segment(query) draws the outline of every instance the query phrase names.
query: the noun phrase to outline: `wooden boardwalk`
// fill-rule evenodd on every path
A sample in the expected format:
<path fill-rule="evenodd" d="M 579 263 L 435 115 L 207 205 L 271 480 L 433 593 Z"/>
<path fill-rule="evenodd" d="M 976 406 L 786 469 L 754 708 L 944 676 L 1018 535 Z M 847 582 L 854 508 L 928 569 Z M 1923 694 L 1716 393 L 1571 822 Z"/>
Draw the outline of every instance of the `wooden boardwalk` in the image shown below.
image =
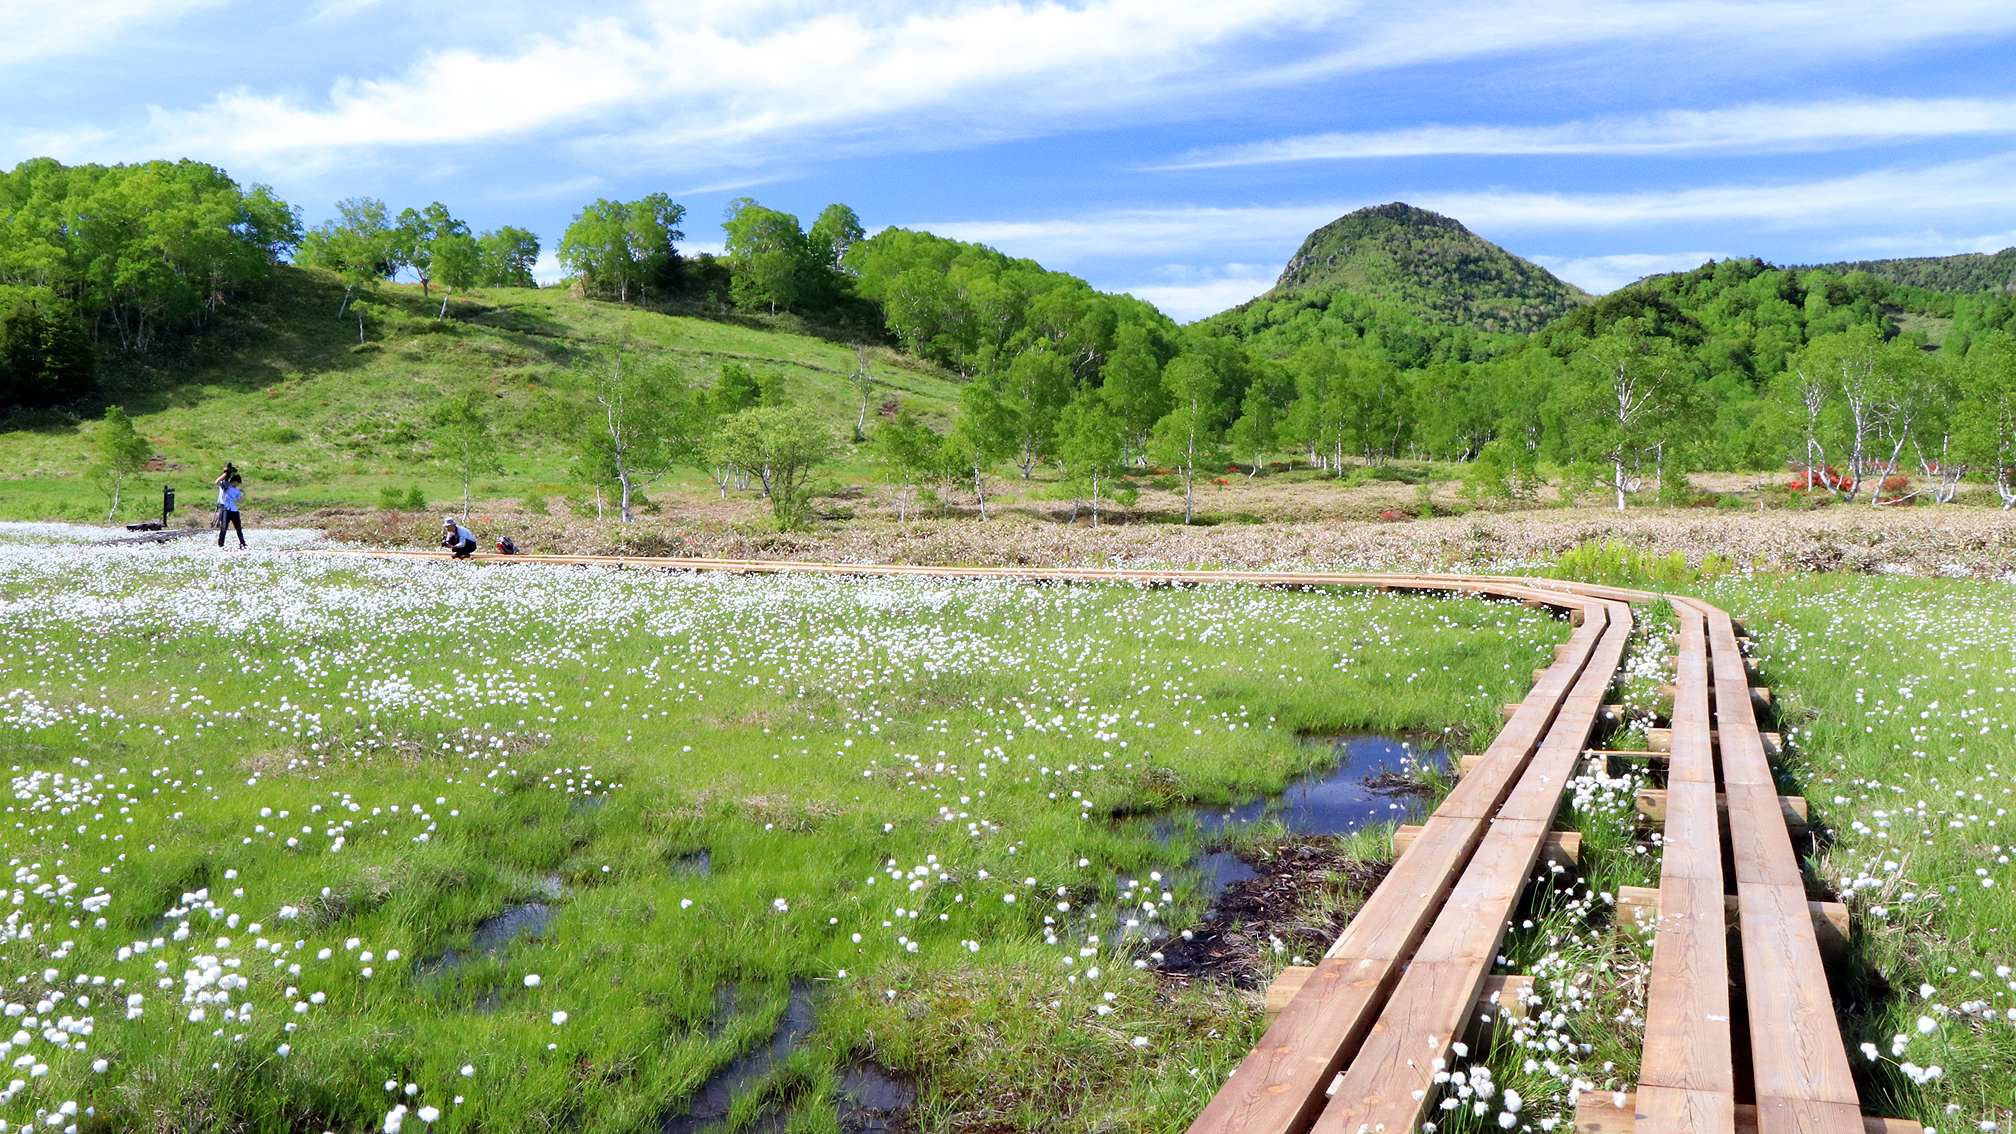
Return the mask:
<path fill-rule="evenodd" d="M 1481 994 L 1517 979 L 1491 975 L 1505 931 L 1552 838 L 1563 795 L 1606 717 L 1603 708 L 1633 632 L 1631 605 L 1661 598 L 1650 592 L 1532 578 L 1418 574 L 957 567 L 597 556 L 478 555 L 476 562 L 658 568 L 745 573 L 939 577 L 1167 584 L 1342 585 L 1487 595 L 1565 611 L 1579 626 L 1491 742 L 1411 839 L 1386 878 L 1314 969 L 1290 973 L 1264 1036 L 1190 1127 L 1191 1134 L 1370 1134 L 1413 1131 L 1439 1099 L 1435 1073 L 1455 1067 L 1454 1048 L 1476 1017 Z M 1822 945 L 1846 942 L 1841 912 L 1809 901 L 1770 759 L 1777 738 L 1760 730 L 1742 642 L 1730 615 L 1696 599 L 1673 597 L 1678 623 L 1673 715 L 1664 753 L 1615 754 L 1665 759 L 1664 793 L 1645 793 L 1665 827 L 1659 887 L 1619 898 L 1622 931 L 1651 932 L 1653 947 L 1639 1084 L 1619 1108 L 1609 1092 L 1584 1096 L 1575 1119 L 1581 1132 L 1907 1134 L 1919 1124 L 1863 1116 L 1834 1012 Z M 444 560 L 445 552 L 345 552 L 305 553 Z"/>

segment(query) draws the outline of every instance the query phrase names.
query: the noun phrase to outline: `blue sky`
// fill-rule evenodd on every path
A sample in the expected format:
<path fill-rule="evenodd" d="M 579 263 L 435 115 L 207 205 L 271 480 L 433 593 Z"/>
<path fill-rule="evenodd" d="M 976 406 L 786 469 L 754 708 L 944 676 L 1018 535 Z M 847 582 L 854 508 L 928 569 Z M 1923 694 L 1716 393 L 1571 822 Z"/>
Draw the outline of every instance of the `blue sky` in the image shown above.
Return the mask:
<path fill-rule="evenodd" d="M 2016 3 L 1845 0 L 1561 0 L 1543 5 L 1431 0 L 1392 4 L 1251 0 L 1083 0 L 1079 3 L 709 0 L 582 5 L 353 0 L 281 5 L 199 0 L 32 0 L 10 6 L 0 49 L 0 166 L 43 154 L 69 162 L 188 157 L 220 164 L 243 183 L 265 181 L 319 222 L 343 196 L 380 196 L 395 209 L 440 200 L 477 228 L 522 224 L 550 246 L 584 202 L 664 190 L 689 207 L 689 248 L 719 247 L 722 206 L 743 194 L 809 219 L 831 200 L 852 204 L 871 231 L 893 223 L 981 241 L 1196 318 L 1264 292 L 1307 231 L 1355 208 L 1399 199 L 1432 209 L 1594 291 L 1723 255 L 1757 255 L 1782 263 L 1997 250 L 2016 240 Z"/>

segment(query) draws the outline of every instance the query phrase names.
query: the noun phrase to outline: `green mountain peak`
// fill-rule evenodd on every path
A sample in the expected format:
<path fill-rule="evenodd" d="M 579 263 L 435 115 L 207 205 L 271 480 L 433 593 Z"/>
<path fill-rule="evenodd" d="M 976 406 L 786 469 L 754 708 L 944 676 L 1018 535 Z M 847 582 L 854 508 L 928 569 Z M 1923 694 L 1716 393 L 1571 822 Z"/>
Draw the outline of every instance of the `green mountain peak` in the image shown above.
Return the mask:
<path fill-rule="evenodd" d="M 1469 231 L 1456 219 L 1399 202 L 1354 211 L 1311 233 L 1285 267 L 1270 297 L 1322 290 L 1343 290 L 1377 299 L 1432 322 L 1495 332 L 1531 332 L 1593 298 L 1589 294 Z"/>

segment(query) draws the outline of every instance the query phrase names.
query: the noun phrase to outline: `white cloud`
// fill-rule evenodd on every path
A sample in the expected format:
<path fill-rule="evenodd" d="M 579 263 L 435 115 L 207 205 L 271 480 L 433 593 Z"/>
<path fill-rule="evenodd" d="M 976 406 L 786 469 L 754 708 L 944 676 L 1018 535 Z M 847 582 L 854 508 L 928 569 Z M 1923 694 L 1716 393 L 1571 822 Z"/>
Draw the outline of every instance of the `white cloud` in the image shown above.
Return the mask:
<path fill-rule="evenodd" d="M 1993 253 L 2016 245 L 2016 228 L 1995 233 L 1955 236 L 1935 230 L 1874 234 L 1844 240 L 1832 245 L 1833 255 L 1815 258 L 1816 262 L 1952 255 L 1968 253 Z"/>
<path fill-rule="evenodd" d="M 2002 0 L 1944 0 L 1935 6 L 1908 0 L 1566 0 L 1545 4 L 1506 4 L 1499 0 L 1458 0 L 1452 3 L 1396 5 L 1391 20 L 1364 13 L 1363 32 L 1346 44 L 1278 73 L 1283 80 L 1320 74 L 1382 70 L 1423 63 L 1617 43 L 1639 44 L 1637 59 L 1659 54 L 1707 52 L 1711 65 L 1762 58 L 1779 65 L 1794 59 L 1889 53 L 1917 41 L 1962 36 L 1979 37 L 2016 27 L 2016 9 Z"/>
<path fill-rule="evenodd" d="M 0 38 L 0 64 L 25 64 L 37 61 L 97 53 L 121 33 L 172 21 L 195 9 L 216 5 L 223 0 L 65 0 L 58 2 L 0 4 L 0 24 L 6 31 Z"/>
<path fill-rule="evenodd" d="M 1710 252 L 1683 252 L 1679 253 L 1631 253 L 1584 257 L 1565 257 L 1533 255 L 1528 258 L 1549 270 L 1552 274 L 1593 294 L 1604 294 L 1649 275 L 1690 270 L 1710 261 L 1727 258 L 1726 254 Z"/>
<path fill-rule="evenodd" d="M 1161 277 L 1154 281 L 1109 288 L 1150 302 L 1167 315 L 1184 322 L 1196 320 L 1245 302 L 1273 287 L 1280 268 L 1273 265 L 1230 263 L 1212 269 L 1170 264 L 1154 275 Z"/>
<path fill-rule="evenodd" d="M 561 24 L 497 50 L 439 43 L 400 73 L 339 78 L 322 99 L 237 88 L 200 107 L 153 108 L 148 144 L 289 163 L 305 152 L 368 147 L 456 146 L 534 135 L 571 144 L 603 164 L 620 161 L 693 171 L 721 165 L 756 165 L 901 141 L 935 148 L 1093 125 L 1121 116 L 1167 120 L 1222 108 L 1224 97 L 1328 76 L 1550 50 L 1560 63 L 1614 66 L 1618 51 L 1679 52 L 1718 62 L 1826 52 L 1830 59 L 1888 53 L 1928 38 L 2016 27 L 2016 7 L 2001 0 L 1950 0 L 1931 11 L 1905 0 L 1573 0 L 1537 7 L 1473 0 L 1408 5 L 1289 0 L 894 0 L 870 6 L 839 0 L 643 0 Z M 1276 147 L 1431 147 L 1489 142 L 1431 131 L 1282 141 Z M 1728 131 L 1764 130 L 1730 121 Z"/>
<path fill-rule="evenodd" d="M 665 5 L 626 17 L 583 18 L 559 34 L 535 37 L 513 54 L 491 55 L 454 47 L 430 53 L 401 78 L 339 80 L 321 105 L 239 89 L 198 110 L 153 109 L 154 133 L 195 148 L 265 156 L 353 146 L 462 144 L 572 127 L 582 140 L 679 153 L 698 147 L 715 160 L 747 154 L 758 141 L 815 129 L 851 126 L 990 95 L 998 111 L 1009 115 L 1092 102 L 1139 99 L 1141 84 L 1189 69 L 1214 43 L 1296 22 L 1309 0 L 1250 0 L 1234 7 L 1215 0 L 1098 0 L 1078 6 L 1004 1 L 939 10 L 866 9 L 841 5 L 767 22 L 768 11 L 705 5 Z"/>
<path fill-rule="evenodd" d="M 1736 222 L 1780 228 L 1813 228 L 1852 223 L 1893 225 L 1903 218 L 1922 223 L 1933 218 L 1958 217 L 1973 221 L 2010 217 L 2016 208 L 2008 188 L 2016 166 L 2016 153 L 1918 169 L 1882 169 L 1817 181 L 1730 185 L 1607 193 L 1544 193 L 1500 191 L 1419 194 L 1415 203 L 1462 219 L 1469 227 L 1521 231 Z"/>
<path fill-rule="evenodd" d="M 1299 206 L 1195 207 L 1101 211 L 1072 217 L 1038 220 L 921 222 L 905 226 L 925 229 L 942 236 L 987 244 L 1014 256 L 1032 257 L 1049 264 L 1066 264 L 1098 257 L 1146 257 L 1188 253 L 1207 246 L 1221 252 L 1277 251 L 1282 259 L 1312 230 L 1365 203 L 1345 205 L 1329 204 Z"/>
<path fill-rule="evenodd" d="M 2016 133 L 2016 99 L 1865 99 L 1788 104 L 1759 104 L 1705 111 L 1677 110 L 1636 118 L 1613 118 L 1540 127 L 1454 126 L 1431 125 L 1404 130 L 1307 135 L 1200 151 L 1152 169 L 1179 170 L 1308 161 L 1426 155 L 1611 154 L 1650 155 L 1713 152 L 1794 152 L 1845 148 L 1929 137 Z"/>

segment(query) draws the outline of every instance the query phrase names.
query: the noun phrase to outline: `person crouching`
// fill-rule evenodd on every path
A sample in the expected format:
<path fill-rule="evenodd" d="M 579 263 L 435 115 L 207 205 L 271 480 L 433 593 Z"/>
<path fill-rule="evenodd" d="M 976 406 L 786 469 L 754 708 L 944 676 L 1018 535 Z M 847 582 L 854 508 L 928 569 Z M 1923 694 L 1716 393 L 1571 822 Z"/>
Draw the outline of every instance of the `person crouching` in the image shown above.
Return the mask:
<path fill-rule="evenodd" d="M 451 517 L 445 517 L 441 546 L 450 549 L 455 558 L 469 558 L 477 548 L 477 542 L 473 534 Z"/>

